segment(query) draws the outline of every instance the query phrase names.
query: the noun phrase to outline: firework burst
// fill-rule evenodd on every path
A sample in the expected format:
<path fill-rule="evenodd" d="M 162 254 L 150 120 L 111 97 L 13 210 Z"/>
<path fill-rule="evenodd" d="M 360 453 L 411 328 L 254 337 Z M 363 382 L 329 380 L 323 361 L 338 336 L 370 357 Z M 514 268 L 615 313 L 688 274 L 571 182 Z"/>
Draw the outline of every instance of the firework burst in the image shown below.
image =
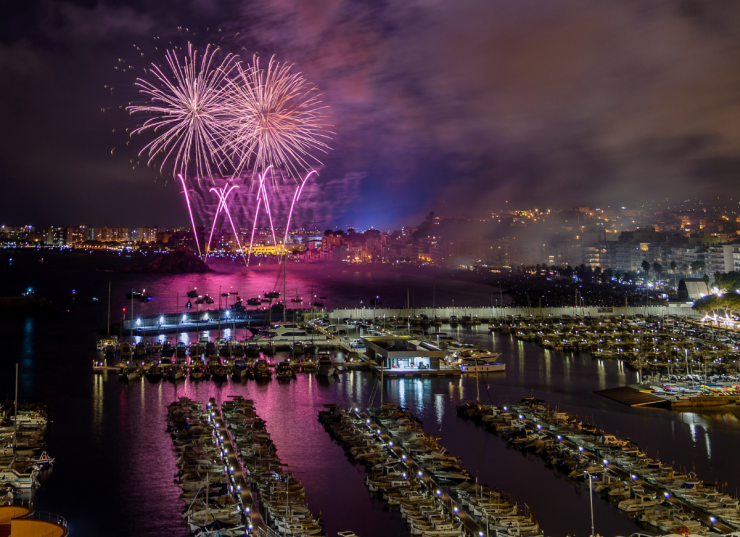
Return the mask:
<path fill-rule="evenodd" d="M 151 130 L 158 135 L 142 149 L 139 154 L 148 153 L 150 163 L 161 156 L 160 171 L 172 160 L 173 176 L 180 174 L 186 177 L 189 166 L 196 178 L 211 177 L 217 173 L 230 173 L 232 165 L 224 149 L 228 138 L 226 95 L 230 86 L 229 78 L 237 63 L 233 55 L 227 54 L 219 64 L 215 58 L 218 49 L 207 47 L 199 62 L 196 50 L 189 43 L 187 53 L 181 60 L 174 51 L 168 51 L 165 56 L 171 72 L 167 75 L 154 63 L 150 71 L 154 77 L 153 81 L 138 78 L 136 84 L 142 93 L 150 99 L 148 104 L 127 107 L 130 113 L 145 113 L 153 116 L 145 121 L 142 126 L 132 131 L 132 135 Z"/>
<path fill-rule="evenodd" d="M 228 107 L 230 111 L 228 125 L 230 131 L 229 148 L 237 173 L 251 167 L 257 176 L 265 173 L 271 165 L 276 172 L 270 176 L 283 175 L 296 179 L 311 167 L 311 162 L 322 164 L 311 152 L 316 150 L 326 152 L 329 148 L 327 143 L 330 133 L 326 129 L 324 110 L 315 86 L 310 85 L 300 73 L 291 72 L 291 64 L 280 64 L 271 58 L 265 70 L 260 65 L 259 57 L 255 56 L 252 65 L 245 67 L 237 63 L 235 74 L 229 85 Z"/>

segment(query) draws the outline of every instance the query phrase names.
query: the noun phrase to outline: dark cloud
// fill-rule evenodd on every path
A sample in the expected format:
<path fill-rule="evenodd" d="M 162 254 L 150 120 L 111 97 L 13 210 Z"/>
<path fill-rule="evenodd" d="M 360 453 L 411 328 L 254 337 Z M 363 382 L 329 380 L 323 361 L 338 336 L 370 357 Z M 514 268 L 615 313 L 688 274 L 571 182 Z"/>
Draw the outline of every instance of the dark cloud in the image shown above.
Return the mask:
<path fill-rule="evenodd" d="M 0 171 L 10 194 L 36 201 L 23 207 L 4 196 L 3 214 L 12 219 L 82 221 L 101 216 L 106 224 L 133 225 L 156 214 L 160 224 L 186 223 L 175 185 L 139 162 L 124 132 L 135 123 L 118 109 L 137 96 L 130 86 L 136 71 L 113 71 L 119 57 L 139 69 L 163 50 L 153 51 L 153 36 L 180 46 L 190 39 L 199 47 L 213 41 L 247 59 L 254 53 L 291 62 L 321 88 L 336 135 L 320 176 L 306 193 L 303 218 L 349 225 L 386 227 L 414 221 L 429 211 L 478 214 L 511 203 L 554 208 L 579 204 L 628 204 L 666 193 L 679 196 L 724 194 L 735 186 L 740 152 L 740 34 L 740 5 L 735 3 L 542 0 L 524 3 L 424 0 L 397 2 L 357 2 L 346 0 L 276 0 L 249 2 L 199 0 L 188 2 L 28 2 L 0 26 L 0 63 L 0 116 L 7 127 L 0 144 Z M 105 192 L 116 192 L 121 202 L 103 212 L 95 207 Z"/>

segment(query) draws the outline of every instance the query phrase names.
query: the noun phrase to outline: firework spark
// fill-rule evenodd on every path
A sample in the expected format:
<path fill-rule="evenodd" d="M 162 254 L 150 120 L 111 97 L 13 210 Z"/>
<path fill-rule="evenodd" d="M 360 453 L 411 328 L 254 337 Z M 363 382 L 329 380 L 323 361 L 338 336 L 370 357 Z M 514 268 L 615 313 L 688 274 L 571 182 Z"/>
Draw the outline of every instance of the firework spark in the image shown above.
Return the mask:
<path fill-rule="evenodd" d="M 282 174 L 296 178 L 311 167 L 309 160 L 322 164 L 311 152 L 317 150 L 325 152 L 329 149 L 327 143 L 330 134 L 326 129 L 321 102 L 315 86 L 310 85 L 301 74 L 291 72 L 291 64 L 281 64 L 271 58 L 265 70 L 260 65 L 259 58 L 255 55 L 252 65 L 245 68 L 240 64 L 236 64 L 235 75 L 231 80 L 228 100 L 229 114 L 228 127 L 230 132 L 229 147 L 237 173 L 250 167 L 258 174 L 263 173 L 271 166 Z M 276 174 L 272 173 L 274 183 Z"/>
<path fill-rule="evenodd" d="M 188 193 L 188 190 L 183 177 L 182 174 L 178 174 L 178 178 L 181 182 L 183 186 L 183 192 L 185 196 L 187 207 L 191 222 L 196 245 L 198 249 L 199 255 L 201 255 L 201 252 L 198 239 L 196 226 L 195 225 L 193 214 Z"/>
<path fill-rule="evenodd" d="M 228 92 L 230 76 L 237 63 L 233 55 L 227 54 L 219 64 L 214 60 L 218 49 L 207 47 L 199 63 L 197 51 L 189 43 L 187 53 L 181 60 L 174 51 L 167 51 L 166 59 L 171 71 L 169 77 L 156 64 L 152 64 L 153 81 L 138 78 L 136 84 L 142 93 L 149 97 L 149 104 L 126 107 L 130 113 L 146 113 L 152 115 L 142 126 L 132 131 L 132 135 L 150 130 L 159 134 L 141 150 L 139 154 L 148 153 L 150 163 L 158 157 L 162 158 L 160 170 L 172 159 L 173 175 L 187 175 L 188 166 L 192 164 L 194 177 L 200 178 L 231 172 L 231 163 L 224 149 L 228 136 L 226 96 Z"/>

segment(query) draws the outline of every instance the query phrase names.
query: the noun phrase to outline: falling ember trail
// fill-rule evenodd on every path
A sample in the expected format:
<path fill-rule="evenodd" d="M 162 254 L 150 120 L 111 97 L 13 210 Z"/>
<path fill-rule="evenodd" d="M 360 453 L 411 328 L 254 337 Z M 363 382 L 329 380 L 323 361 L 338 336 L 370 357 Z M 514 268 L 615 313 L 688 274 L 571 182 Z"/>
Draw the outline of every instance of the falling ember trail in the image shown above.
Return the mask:
<path fill-rule="evenodd" d="M 191 207 L 187 188 L 182 174 L 178 174 L 178 177 L 182 183 L 186 200 L 187 207 L 191 222 L 193 233 L 198 250 L 199 256 L 203 256 L 200 248 L 198 239 L 197 232 Z"/>

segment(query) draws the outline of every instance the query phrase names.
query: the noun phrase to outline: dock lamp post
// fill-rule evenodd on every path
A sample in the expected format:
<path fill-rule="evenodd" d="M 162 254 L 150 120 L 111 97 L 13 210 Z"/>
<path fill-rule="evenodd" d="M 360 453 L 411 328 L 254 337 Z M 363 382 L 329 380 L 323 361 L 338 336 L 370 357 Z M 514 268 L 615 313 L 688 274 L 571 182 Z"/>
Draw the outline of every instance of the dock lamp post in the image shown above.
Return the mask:
<path fill-rule="evenodd" d="M 595 537 L 594 524 L 593 499 L 592 482 L 593 477 L 588 471 L 584 470 L 584 474 L 586 475 L 589 482 L 590 503 L 591 521 L 591 537 Z"/>

